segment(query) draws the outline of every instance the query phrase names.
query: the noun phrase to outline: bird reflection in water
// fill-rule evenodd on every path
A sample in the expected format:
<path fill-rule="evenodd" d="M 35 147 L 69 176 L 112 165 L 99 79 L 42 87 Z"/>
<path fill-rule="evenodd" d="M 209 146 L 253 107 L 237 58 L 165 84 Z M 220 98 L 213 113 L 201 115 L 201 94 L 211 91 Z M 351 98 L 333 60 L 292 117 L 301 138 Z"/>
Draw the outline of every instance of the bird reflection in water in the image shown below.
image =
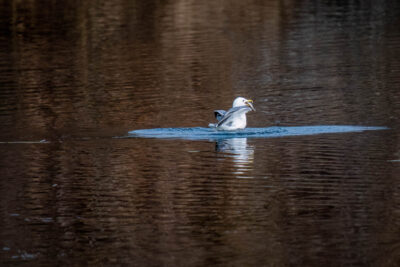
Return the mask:
<path fill-rule="evenodd" d="M 222 152 L 223 157 L 228 157 L 233 159 L 234 167 L 235 165 L 235 170 L 234 174 L 237 175 L 237 178 L 249 178 L 253 177 L 248 173 L 253 169 L 254 153 L 254 146 L 248 145 L 247 138 L 230 138 L 228 139 L 223 139 L 217 140 L 215 148 L 216 152 Z"/>

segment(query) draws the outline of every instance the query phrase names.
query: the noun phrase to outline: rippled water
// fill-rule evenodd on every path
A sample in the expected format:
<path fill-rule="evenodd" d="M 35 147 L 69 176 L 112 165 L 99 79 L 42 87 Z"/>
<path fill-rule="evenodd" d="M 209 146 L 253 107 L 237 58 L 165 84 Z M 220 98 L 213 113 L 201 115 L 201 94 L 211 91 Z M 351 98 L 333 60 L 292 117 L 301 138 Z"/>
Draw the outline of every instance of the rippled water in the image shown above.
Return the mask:
<path fill-rule="evenodd" d="M 400 187 L 400 90 L 400 5 L 395 1 L 356 1 L 319 3 L 315 1 L 244 1 L 90 1 L 84 2 L 0 1 L 0 175 L 0 223 L 0 265 L 69 266 L 104 265 L 109 266 L 397 266 L 400 261 Z M 213 121 L 213 109 L 228 109 L 236 96 L 253 98 L 257 112 L 248 113 L 248 128 L 237 136 L 203 128 Z M 166 129 L 171 136 L 159 138 Z"/>
<path fill-rule="evenodd" d="M 319 126 L 308 126 L 286 127 L 271 127 L 249 128 L 231 131 L 217 130 L 214 128 L 204 128 L 200 127 L 186 128 L 167 128 L 145 129 L 130 131 L 127 136 L 117 137 L 118 138 L 150 138 L 173 139 L 202 140 L 208 140 L 212 141 L 215 140 L 228 139 L 269 138 L 295 136 L 314 135 L 332 133 L 347 133 L 369 131 L 389 130 L 385 127 L 373 127 L 351 126 L 341 126 L 337 125 L 325 126 L 321 125 Z"/>

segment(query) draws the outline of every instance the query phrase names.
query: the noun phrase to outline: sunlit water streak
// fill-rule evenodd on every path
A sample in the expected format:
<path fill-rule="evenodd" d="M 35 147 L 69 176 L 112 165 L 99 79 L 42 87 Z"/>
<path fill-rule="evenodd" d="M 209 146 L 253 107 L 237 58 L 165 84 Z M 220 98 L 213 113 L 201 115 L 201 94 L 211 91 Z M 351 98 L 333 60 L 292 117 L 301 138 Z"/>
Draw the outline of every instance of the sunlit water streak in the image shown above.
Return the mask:
<path fill-rule="evenodd" d="M 344 133 L 385 130 L 389 129 L 385 127 L 363 126 L 356 126 L 324 125 L 322 126 L 309 126 L 287 127 L 277 127 L 255 128 L 246 128 L 242 130 L 232 131 L 221 131 L 210 128 L 203 128 L 199 127 L 195 128 L 167 128 L 145 129 L 130 131 L 128 137 L 158 138 L 167 139 L 177 139 L 200 140 L 214 140 L 236 138 L 267 138 L 311 135 L 335 133 Z"/>

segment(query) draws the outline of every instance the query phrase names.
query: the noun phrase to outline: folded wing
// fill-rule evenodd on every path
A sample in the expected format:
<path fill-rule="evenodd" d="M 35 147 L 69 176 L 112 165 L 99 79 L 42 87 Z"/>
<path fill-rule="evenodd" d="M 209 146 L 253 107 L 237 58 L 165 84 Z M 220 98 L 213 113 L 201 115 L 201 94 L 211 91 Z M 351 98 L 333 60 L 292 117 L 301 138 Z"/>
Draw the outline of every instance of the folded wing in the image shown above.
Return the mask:
<path fill-rule="evenodd" d="M 216 126 L 217 127 L 218 127 L 225 123 L 229 123 L 229 121 L 235 114 L 243 112 L 247 112 L 251 110 L 251 108 L 247 106 L 240 106 L 238 107 L 234 107 L 228 110 L 219 121 Z"/>

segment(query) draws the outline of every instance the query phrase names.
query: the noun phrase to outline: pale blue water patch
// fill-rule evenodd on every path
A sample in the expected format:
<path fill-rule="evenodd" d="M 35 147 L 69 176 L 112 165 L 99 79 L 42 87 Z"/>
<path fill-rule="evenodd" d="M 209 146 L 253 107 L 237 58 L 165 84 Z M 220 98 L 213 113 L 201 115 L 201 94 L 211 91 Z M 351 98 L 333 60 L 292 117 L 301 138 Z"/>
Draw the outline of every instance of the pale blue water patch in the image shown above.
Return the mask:
<path fill-rule="evenodd" d="M 126 137 L 154 138 L 167 139 L 207 140 L 214 140 L 236 138 L 271 138 L 293 136 L 315 135 L 319 134 L 338 133 L 344 133 L 383 130 L 389 129 L 387 127 L 365 126 L 328 125 L 319 125 L 317 126 L 307 126 L 285 127 L 277 127 L 279 126 L 256 128 L 247 128 L 242 130 L 232 131 L 222 131 L 211 128 L 196 127 L 188 128 L 165 128 L 143 129 L 130 131 Z"/>
<path fill-rule="evenodd" d="M 39 144 L 50 143 L 50 142 L 44 139 L 43 140 L 37 141 L 0 141 L 0 144 Z"/>

